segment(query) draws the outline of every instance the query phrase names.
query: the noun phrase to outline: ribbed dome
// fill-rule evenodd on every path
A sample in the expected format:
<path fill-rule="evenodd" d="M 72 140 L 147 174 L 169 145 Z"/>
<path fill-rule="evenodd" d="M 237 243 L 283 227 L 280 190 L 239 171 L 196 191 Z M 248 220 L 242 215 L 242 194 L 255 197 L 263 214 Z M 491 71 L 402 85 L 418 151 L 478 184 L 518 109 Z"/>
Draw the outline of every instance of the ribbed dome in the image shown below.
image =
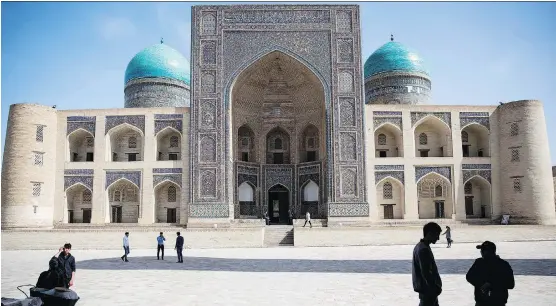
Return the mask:
<path fill-rule="evenodd" d="M 364 67 L 364 75 L 365 79 L 376 74 L 384 72 L 404 71 L 407 72 L 420 72 L 428 75 L 428 72 L 421 57 L 416 53 L 414 51 L 410 50 L 398 42 L 391 41 L 378 48 L 366 61 Z"/>
<path fill-rule="evenodd" d="M 162 43 L 161 44 L 157 44 L 144 49 L 135 55 L 128 64 L 125 74 L 125 85 L 132 79 L 149 78 L 167 78 L 182 81 L 189 85 L 190 85 L 190 65 L 187 59 L 180 53 L 176 50 Z"/>

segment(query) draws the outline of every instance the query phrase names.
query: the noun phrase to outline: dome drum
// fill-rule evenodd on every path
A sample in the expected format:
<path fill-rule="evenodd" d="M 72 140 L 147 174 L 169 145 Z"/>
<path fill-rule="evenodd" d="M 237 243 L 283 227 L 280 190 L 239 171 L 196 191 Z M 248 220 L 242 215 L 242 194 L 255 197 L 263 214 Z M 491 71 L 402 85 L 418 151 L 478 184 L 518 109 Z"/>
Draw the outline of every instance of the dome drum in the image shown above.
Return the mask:
<path fill-rule="evenodd" d="M 129 81 L 124 91 L 125 101 L 125 108 L 165 107 L 186 107 L 190 105 L 190 89 L 188 85 L 180 81 L 164 78 L 146 78 L 144 79 L 137 79 Z"/>
<path fill-rule="evenodd" d="M 382 73 L 367 80 L 365 87 L 365 100 L 367 104 L 408 104 L 413 105 L 429 103 L 431 88 L 431 83 L 427 76 L 422 74 L 411 74 L 395 72 L 393 73 Z"/>

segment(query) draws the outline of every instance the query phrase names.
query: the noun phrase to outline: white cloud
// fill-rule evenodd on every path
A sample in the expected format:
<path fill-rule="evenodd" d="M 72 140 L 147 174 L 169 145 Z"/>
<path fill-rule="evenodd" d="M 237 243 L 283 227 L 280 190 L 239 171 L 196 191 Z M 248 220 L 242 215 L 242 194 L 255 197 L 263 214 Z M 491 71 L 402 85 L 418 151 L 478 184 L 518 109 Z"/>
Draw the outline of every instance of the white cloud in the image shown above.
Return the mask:
<path fill-rule="evenodd" d="M 125 37 L 133 36 L 137 31 L 135 26 L 129 19 L 121 17 L 106 17 L 101 21 L 100 26 L 100 33 L 102 37 L 108 40 Z"/>

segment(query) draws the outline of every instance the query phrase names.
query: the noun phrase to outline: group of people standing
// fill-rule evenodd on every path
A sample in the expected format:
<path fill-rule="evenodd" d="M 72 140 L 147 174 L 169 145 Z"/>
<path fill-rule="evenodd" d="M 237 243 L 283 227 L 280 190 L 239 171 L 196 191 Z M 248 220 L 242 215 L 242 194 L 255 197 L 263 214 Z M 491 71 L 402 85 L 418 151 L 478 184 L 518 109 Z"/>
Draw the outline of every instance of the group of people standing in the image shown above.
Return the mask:
<path fill-rule="evenodd" d="M 481 258 L 476 259 L 466 275 L 466 279 L 475 289 L 474 291 L 476 306 L 501 306 L 506 305 L 508 298 L 508 290 L 514 288 L 515 284 L 513 271 L 509 263 L 496 255 L 496 245 L 490 241 L 486 241 L 475 247 L 480 250 Z M 415 247 L 413 253 L 412 278 L 414 291 L 419 294 L 420 306 L 439 306 L 438 297 L 442 292 L 442 282 L 430 245 L 435 243 L 439 240 L 442 229 L 436 222 L 430 222 L 423 227 L 423 238 Z M 451 245 L 451 233 L 449 227 L 447 227 L 446 236 L 450 248 Z"/>
<path fill-rule="evenodd" d="M 182 254 L 184 246 L 184 239 L 180 232 L 177 232 L 176 235 L 177 235 L 174 249 L 176 250 L 178 259 L 177 263 L 183 263 L 183 256 Z M 157 260 L 164 259 L 164 247 L 166 239 L 161 231 L 158 237 L 157 235 Z M 123 243 L 124 255 L 120 258 L 125 262 L 129 262 L 128 257 L 127 257 L 130 252 L 129 236 L 129 232 L 126 232 L 123 238 Z"/>
<path fill-rule="evenodd" d="M 72 287 L 75 279 L 76 267 L 75 259 L 71 253 L 72 243 L 66 243 L 63 247 L 59 248 L 58 252 L 49 260 L 49 270 L 41 273 L 38 279 L 36 286 L 38 288 L 47 289 L 60 288 L 67 288 Z"/>

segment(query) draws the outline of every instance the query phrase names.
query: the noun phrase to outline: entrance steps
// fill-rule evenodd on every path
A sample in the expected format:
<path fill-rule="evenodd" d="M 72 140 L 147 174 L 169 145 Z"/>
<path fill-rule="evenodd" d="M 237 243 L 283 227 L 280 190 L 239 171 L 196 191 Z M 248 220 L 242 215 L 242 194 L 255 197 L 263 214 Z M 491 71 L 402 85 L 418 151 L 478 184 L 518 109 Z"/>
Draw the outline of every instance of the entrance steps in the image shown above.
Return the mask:
<path fill-rule="evenodd" d="M 271 225 L 265 227 L 264 236 L 264 247 L 287 246 L 294 246 L 294 241 L 293 226 L 289 225 Z"/>

